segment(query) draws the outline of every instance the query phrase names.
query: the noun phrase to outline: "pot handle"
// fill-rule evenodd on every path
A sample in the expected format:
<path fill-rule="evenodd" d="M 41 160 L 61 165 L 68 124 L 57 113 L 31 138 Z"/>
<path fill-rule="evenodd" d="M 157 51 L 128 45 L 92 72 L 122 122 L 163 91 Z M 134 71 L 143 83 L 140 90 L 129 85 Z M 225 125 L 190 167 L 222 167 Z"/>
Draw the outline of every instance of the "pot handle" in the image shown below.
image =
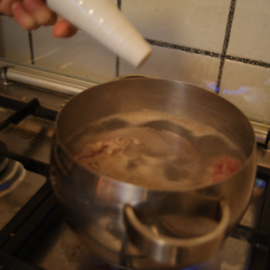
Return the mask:
<path fill-rule="evenodd" d="M 136 247 L 155 261 L 161 263 L 172 265 L 176 265 L 181 263 L 181 265 L 189 265 L 203 261 L 207 259 L 219 251 L 225 237 L 227 228 L 230 220 L 230 209 L 228 203 L 224 200 L 219 201 L 219 205 L 221 212 L 221 217 L 216 227 L 211 231 L 202 236 L 180 239 L 180 238 L 157 235 L 143 224 L 140 221 L 136 215 L 132 206 L 128 205 L 124 205 L 124 217 L 129 238 Z"/>

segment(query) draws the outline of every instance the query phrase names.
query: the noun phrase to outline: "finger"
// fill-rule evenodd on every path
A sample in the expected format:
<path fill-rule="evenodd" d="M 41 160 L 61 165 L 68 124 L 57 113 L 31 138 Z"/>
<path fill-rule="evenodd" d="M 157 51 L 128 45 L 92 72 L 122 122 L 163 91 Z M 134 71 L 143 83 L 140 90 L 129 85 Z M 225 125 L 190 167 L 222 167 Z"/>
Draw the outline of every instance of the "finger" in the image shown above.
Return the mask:
<path fill-rule="evenodd" d="M 15 2 L 12 6 L 11 8 L 14 16 L 13 18 L 26 30 L 30 30 L 38 28 L 38 25 L 33 17 L 25 7 L 24 4 L 23 4 L 19 2 Z"/>
<path fill-rule="evenodd" d="M 18 2 L 20 2 L 20 0 L 0 0 L 0 12 L 8 16 L 12 16 L 13 14 L 11 7 L 12 7 L 13 3 Z"/>
<path fill-rule="evenodd" d="M 48 6 L 41 0 L 24 0 L 25 6 L 36 21 L 38 25 L 53 25 L 56 21 L 56 14 L 48 8 Z"/>
<path fill-rule="evenodd" d="M 74 26 L 65 20 L 63 20 L 61 19 L 56 22 L 53 29 L 53 33 L 55 37 L 70 37 L 76 34 L 77 30 Z"/>

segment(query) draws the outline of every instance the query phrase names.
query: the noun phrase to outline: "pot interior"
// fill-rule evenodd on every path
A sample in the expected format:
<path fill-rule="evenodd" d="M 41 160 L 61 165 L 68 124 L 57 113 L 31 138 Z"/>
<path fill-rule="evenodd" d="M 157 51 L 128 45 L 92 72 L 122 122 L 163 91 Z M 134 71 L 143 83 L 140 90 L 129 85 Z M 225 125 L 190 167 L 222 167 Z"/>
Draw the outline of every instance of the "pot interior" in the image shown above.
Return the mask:
<path fill-rule="evenodd" d="M 184 187 L 209 184 L 202 176 L 202 168 L 207 167 L 205 161 L 216 156 L 215 168 L 224 163 L 224 158 L 233 157 L 238 163 L 231 166 L 241 167 L 253 152 L 255 142 L 253 130 L 247 118 L 232 104 L 215 94 L 205 90 L 179 82 L 154 79 L 145 79 L 138 78 L 111 82 L 97 86 L 85 91 L 72 99 L 65 107 L 59 115 L 57 123 L 57 132 L 66 150 L 76 158 L 79 149 L 85 147 L 89 141 L 101 143 L 96 139 L 101 133 L 105 142 L 111 135 L 111 143 L 120 137 L 127 138 L 139 138 L 140 146 L 132 147 L 138 155 L 138 147 L 145 150 L 138 156 L 133 153 L 128 155 L 133 157 L 126 164 L 130 167 L 123 178 L 123 171 L 115 171 L 122 158 L 114 154 L 106 165 L 106 155 L 102 156 L 98 150 L 99 158 L 94 161 L 100 166 L 95 170 L 96 165 L 88 168 L 96 173 L 102 174 L 116 179 L 129 178 L 128 182 L 139 184 L 138 175 L 142 174 L 146 164 L 153 164 L 151 173 L 141 179 L 139 185 L 151 186 L 151 178 L 155 178 L 154 188 L 163 179 L 169 180 L 164 185 L 179 185 L 179 174 Z M 233 161 L 227 159 L 226 171 Z M 146 151 L 151 152 L 150 159 L 146 160 Z M 193 165 L 197 164 L 205 164 L 197 170 Z M 159 151 L 163 144 L 169 147 L 163 151 Z M 84 165 L 89 164 L 89 159 L 85 159 Z M 176 151 L 175 159 L 171 156 Z M 102 149 L 107 151 L 108 145 Z M 98 155 L 90 154 L 91 158 Z M 83 161 L 79 157 L 78 162 Z M 110 167 L 114 169 L 105 170 Z M 177 137 L 172 137 L 173 133 Z"/>

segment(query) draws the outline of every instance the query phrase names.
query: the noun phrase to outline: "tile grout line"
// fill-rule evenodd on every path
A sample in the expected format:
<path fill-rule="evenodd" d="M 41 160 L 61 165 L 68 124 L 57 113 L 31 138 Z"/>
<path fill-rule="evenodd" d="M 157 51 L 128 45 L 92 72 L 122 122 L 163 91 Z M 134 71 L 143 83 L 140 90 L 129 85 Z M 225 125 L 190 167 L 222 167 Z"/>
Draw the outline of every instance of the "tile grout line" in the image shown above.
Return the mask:
<path fill-rule="evenodd" d="M 115 74 L 117 78 L 119 75 L 120 64 L 120 60 L 118 56 L 116 56 L 116 71 Z"/>
<path fill-rule="evenodd" d="M 226 55 L 225 58 L 226 59 L 235 61 L 240 62 L 247 64 L 268 68 L 270 68 L 270 63 L 265 62 L 256 60 L 248 59 L 249 58 L 244 58 L 228 55 Z"/>
<path fill-rule="evenodd" d="M 221 82 L 223 71 L 225 61 L 228 47 L 229 43 L 232 26 L 235 9 L 236 3 L 237 0 L 231 0 L 230 8 L 228 16 L 227 25 L 226 24 L 225 36 L 222 51 L 220 58 L 220 63 L 218 76 L 216 84 L 216 88 L 215 90 L 217 94 L 219 93 L 220 89 Z"/>
<path fill-rule="evenodd" d="M 122 0 L 117 0 L 117 6 L 121 11 L 121 8 Z"/>
<path fill-rule="evenodd" d="M 205 55 L 218 58 L 220 57 L 220 54 L 209 51 L 198 49 L 181 45 L 174 44 L 166 42 L 154 40 L 149 39 L 145 39 L 149 42 L 149 44 L 156 46 L 161 47 L 178 50 L 184 51 L 186 52 L 198 54 Z"/>
<path fill-rule="evenodd" d="M 116 57 L 116 66 L 115 73 L 116 77 L 118 77 L 120 72 L 120 59 L 117 55 Z M 121 10 L 122 0 L 117 0 L 117 6 L 119 10 Z"/>
<path fill-rule="evenodd" d="M 32 65 L 36 64 L 34 62 L 34 49 L 33 44 L 32 31 L 28 31 L 28 38 L 30 53 L 30 60 Z"/>
<path fill-rule="evenodd" d="M 220 54 L 213 52 L 194 48 L 181 45 L 174 44 L 166 42 L 148 39 L 145 40 L 147 40 L 149 44 L 160 47 L 182 51 L 195 54 L 204 55 L 216 58 L 221 58 L 221 54 Z M 264 67 L 266 68 L 270 68 L 270 63 L 265 62 L 246 58 L 236 57 L 238 56 L 225 55 L 224 58 L 230 60 L 247 64 Z"/>

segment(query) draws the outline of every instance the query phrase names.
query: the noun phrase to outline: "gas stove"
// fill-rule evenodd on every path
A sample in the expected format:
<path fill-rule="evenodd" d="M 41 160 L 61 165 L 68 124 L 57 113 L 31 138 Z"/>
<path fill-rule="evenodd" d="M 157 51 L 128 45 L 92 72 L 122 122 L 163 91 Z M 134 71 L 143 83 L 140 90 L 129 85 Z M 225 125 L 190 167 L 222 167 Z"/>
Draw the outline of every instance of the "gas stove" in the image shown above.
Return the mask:
<path fill-rule="evenodd" d="M 49 172 L 50 149 L 54 131 L 56 115 L 68 100 L 76 93 L 91 85 L 81 84 L 73 89 L 70 80 L 66 86 L 56 84 L 55 77 L 51 80 L 41 80 L 38 74 L 30 75 L 27 79 L 17 70 L 2 68 L 2 83 L 0 83 L 0 205 L 0 269 L 45 269 L 49 270 L 76 269 L 86 270 L 93 269 L 117 269 L 99 260 L 78 239 L 65 222 L 62 217 L 48 180 Z M 221 251 L 213 258 L 200 264 L 187 268 L 194 270 L 263 270 L 270 269 L 270 189 L 269 185 L 270 171 L 270 156 L 268 148 L 269 137 L 268 128 L 254 123 L 258 142 L 258 169 L 252 199 L 247 210 L 241 221 L 226 241 Z"/>

